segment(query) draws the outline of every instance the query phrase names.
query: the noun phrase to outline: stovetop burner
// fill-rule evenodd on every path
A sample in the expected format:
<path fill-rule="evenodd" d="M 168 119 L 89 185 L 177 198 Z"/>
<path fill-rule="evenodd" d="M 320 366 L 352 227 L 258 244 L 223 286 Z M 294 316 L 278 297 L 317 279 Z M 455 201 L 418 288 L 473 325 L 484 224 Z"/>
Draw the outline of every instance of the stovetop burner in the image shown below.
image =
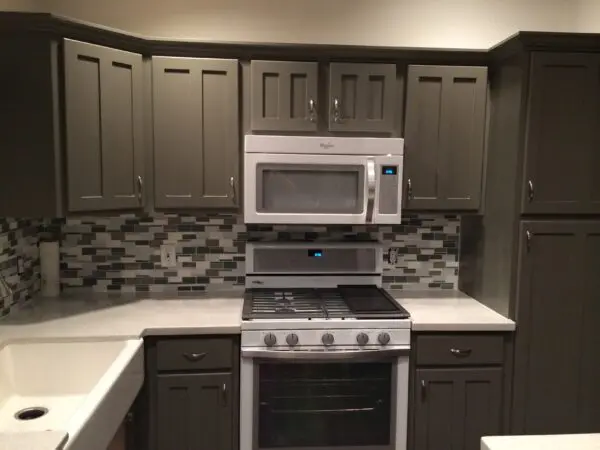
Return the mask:
<path fill-rule="evenodd" d="M 264 319 L 342 319 L 406 319 L 410 317 L 409 313 L 394 301 L 386 291 L 374 285 L 341 285 L 336 288 L 321 288 L 307 289 L 303 288 L 281 289 L 246 289 L 243 310 L 243 320 Z"/>

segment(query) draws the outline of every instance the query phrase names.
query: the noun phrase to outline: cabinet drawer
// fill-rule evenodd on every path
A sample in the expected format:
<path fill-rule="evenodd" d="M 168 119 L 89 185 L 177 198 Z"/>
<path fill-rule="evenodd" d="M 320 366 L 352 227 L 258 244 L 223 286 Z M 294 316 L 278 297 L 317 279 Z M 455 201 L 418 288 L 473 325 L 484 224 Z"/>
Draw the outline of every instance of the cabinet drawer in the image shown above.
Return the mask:
<path fill-rule="evenodd" d="M 417 365 L 462 365 L 485 364 L 501 364 L 503 361 L 503 336 L 485 335 L 427 335 L 425 336 L 417 336 Z"/>
<path fill-rule="evenodd" d="M 224 369 L 232 367 L 232 343 L 230 339 L 218 338 L 208 338 L 206 339 L 186 339 L 166 340 L 157 342 L 157 367 L 159 371 L 172 370 L 185 370 Z"/>

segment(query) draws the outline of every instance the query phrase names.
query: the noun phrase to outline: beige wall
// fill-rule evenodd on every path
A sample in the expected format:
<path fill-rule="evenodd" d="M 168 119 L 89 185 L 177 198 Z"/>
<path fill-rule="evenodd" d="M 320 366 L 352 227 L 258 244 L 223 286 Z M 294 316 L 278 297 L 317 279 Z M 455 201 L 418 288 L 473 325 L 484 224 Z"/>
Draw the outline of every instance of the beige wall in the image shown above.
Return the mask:
<path fill-rule="evenodd" d="M 587 32 L 600 33 L 600 0 L 580 0 L 580 3 L 576 20 L 575 28 L 581 32 Z"/>
<path fill-rule="evenodd" d="M 519 30 L 562 31 L 574 31 L 580 22 L 590 27 L 594 20 L 580 15 L 579 2 L 600 3 L 600 0 L 168 0 L 0 0 L 0 10 L 3 3 L 28 5 L 36 1 L 38 10 L 47 11 L 136 33 L 158 37 L 223 41 L 288 42 L 455 48 L 488 48 Z"/>

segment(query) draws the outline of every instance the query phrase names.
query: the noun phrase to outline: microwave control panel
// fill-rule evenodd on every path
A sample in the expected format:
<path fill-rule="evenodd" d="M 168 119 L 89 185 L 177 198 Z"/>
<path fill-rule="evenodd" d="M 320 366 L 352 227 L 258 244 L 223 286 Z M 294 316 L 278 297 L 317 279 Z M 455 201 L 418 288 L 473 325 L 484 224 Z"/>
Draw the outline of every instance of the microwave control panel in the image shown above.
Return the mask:
<path fill-rule="evenodd" d="M 399 178 L 398 174 L 399 168 L 395 165 L 381 165 L 381 175 L 379 179 L 379 190 L 378 209 L 380 214 L 398 214 L 398 208 Z"/>

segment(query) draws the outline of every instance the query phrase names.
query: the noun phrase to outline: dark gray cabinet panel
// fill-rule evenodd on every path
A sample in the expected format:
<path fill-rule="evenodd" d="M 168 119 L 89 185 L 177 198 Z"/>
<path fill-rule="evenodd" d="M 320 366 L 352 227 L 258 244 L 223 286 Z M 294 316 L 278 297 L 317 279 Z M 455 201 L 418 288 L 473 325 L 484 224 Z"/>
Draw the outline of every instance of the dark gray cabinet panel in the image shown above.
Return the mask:
<path fill-rule="evenodd" d="M 64 40 L 66 133 L 68 208 L 72 212 L 139 208 L 143 206 L 142 187 L 143 160 L 142 85 L 142 59 L 141 55 L 70 40 Z"/>
<path fill-rule="evenodd" d="M 598 251 L 600 247 L 600 223 L 567 221 L 543 222 L 530 221 L 522 223 L 517 305 L 517 323 L 513 414 L 514 432 L 533 434 L 572 433 L 585 429 L 600 429 L 596 412 L 600 410 L 600 398 L 597 382 L 600 366 L 597 354 L 597 322 L 600 317 L 598 305 Z"/>
<path fill-rule="evenodd" d="M 584 271 L 584 280 L 582 284 L 584 291 L 584 302 L 582 351 L 581 382 L 579 390 L 580 406 L 580 425 L 579 432 L 588 433 L 600 433 L 600 334 L 599 329 L 600 319 L 600 222 L 585 235 L 583 246 L 582 270 Z"/>
<path fill-rule="evenodd" d="M 393 133 L 394 129 L 394 117 L 396 109 L 396 66 L 391 64 L 330 63 L 329 106 L 329 131 L 351 132 Z"/>
<path fill-rule="evenodd" d="M 600 162 L 599 120 L 600 116 L 600 56 L 596 54 L 580 54 L 537 52 L 532 54 L 526 142 L 525 174 L 524 178 L 522 208 L 522 213 L 600 213 L 600 178 L 597 173 Z"/>
<path fill-rule="evenodd" d="M 157 450 L 191 449 L 198 450 L 234 450 L 232 423 L 233 410 L 232 393 L 232 374 L 177 374 L 175 375 L 159 375 L 158 380 L 157 411 L 158 416 L 157 441 Z"/>
<path fill-rule="evenodd" d="M 481 200 L 487 89 L 487 67 L 409 66 L 408 72 L 405 138 L 406 209 L 420 210 L 478 210 Z"/>
<path fill-rule="evenodd" d="M 479 450 L 481 436 L 499 434 L 501 430 L 502 383 L 502 368 L 453 369 L 417 369 L 415 378 L 414 395 L 415 433 L 414 440 L 415 448 L 419 450 L 443 450 L 452 449 Z"/>
<path fill-rule="evenodd" d="M 203 59 L 164 57 L 154 57 L 152 61 L 153 69 L 154 172 L 155 204 L 156 208 L 177 208 L 232 207 L 239 205 L 238 181 L 239 177 L 239 152 L 240 146 L 239 127 L 238 60 Z"/>
<path fill-rule="evenodd" d="M 317 130 L 318 63 L 314 62 L 266 61 L 255 60 L 251 62 L 251 127 L 253 131 L 287 131 L 310 132 Z"/>

